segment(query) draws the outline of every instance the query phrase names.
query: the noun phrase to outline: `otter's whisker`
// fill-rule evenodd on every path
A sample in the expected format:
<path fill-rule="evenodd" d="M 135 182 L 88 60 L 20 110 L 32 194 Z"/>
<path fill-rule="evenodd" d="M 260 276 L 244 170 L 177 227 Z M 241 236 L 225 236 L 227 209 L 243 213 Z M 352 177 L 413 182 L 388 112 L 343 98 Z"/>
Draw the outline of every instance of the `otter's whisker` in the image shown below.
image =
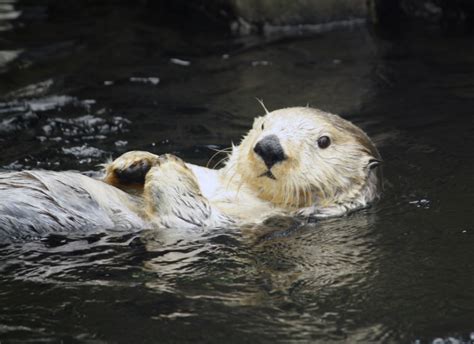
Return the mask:
<path fill-rule="evenodd" d="M 304 181 L 305 181 L 303 190 L 302 190 L 304 197 L 304 206 L 309 206 L 311 202 L 311 184 L 306 175 L 303 176 Z"/>
<path fill-rule="evenodd" d="M 228 155 L 231 152 L 232 148 L 233 147 L 229 147 L 221 150 L 217 149 L 211 149 L 215 152 L 208 161 L 206 165 L 206 167 L 209 167 L 210 164 L 214 158 L 218 155 L 222 153 L 224 153 Z"/>
<path fill-rule="evenodd" d="M 289 183 L 286 183 L 285 186 L 285 201 L 284 203 L 286 208 L 290 204 L 293 197 L 292 193 L 293 191 L 292 185 L 292 181 L 290 177 Z"/>
<path fill-rule="evenodd" d="M 231 165 L 227 165 L 231 167 L 231 170 L 234 170 L 234 172 L 230 177 L 228 180 L 226 187 L 226 189 L 228 189 L 230 185 L 233 180 L 233 179 L 237 174 L 238 173 L 236 169 L 234 169 L 232 164 L 229 164 Z M 225 177 L 228 172 L 228 169 L 227 171 L 225 171 L 224 175 Z"/>
<path fill-rule="evenodd" d="M 242 185 L 243 187 L 244 181 L 242 179 L 241 180 L 237 188 L 236 198 L 237 198 L 240 192 Z"/>
<path fill-rule="evenodd" d="M 304 189 L 304 194 L 305 198 L 304 203 L 305 206 L 310 206 L 311 204 L 311 190 L 309 185 L 306 185 Z"/>
<path fill-rule="evenodd" d="M 229 157 L 227 156 L 225 157 L 220 160 L 212 167 L 213 169 L 217 168 L 220 164 L 229 159 Z"/>
<path fill-rule="evenodd" d="M 269 112 L 264 104 L 263 100 L 258 98 L 255 99 L 260 103 L 260 104 L 263 108 L 266 114 L 270 113 Z"/>
<path fill-rule="evenodd" d="M 286 208 L 289 202 L 291 187 L 289 183 L 285 183 L 283 189 L 283 196 L 284 194 L 283 203 L 284 207 Z M 290 181 L 291 183 L 291 180 Z"/>
<path fill-rule="evenodd" d="M 294 191 L 296 194 L 296 202 L 295 206 L 298 207 L 299 207 L 300 203 L 300 192 L 299 188 L 295 185 L 294 186 Z"/>
<path fill-rule="evenodd" d="M 296 183 L 294 179 L 293 178 L 291 179 L 292 183 L 292 191 L 294 195 L 294 200 L 295 198 L 296 202 L 293 200 L 293 207 L 298 207 L 300 203 L 300 195 L 299 190 Z"/>

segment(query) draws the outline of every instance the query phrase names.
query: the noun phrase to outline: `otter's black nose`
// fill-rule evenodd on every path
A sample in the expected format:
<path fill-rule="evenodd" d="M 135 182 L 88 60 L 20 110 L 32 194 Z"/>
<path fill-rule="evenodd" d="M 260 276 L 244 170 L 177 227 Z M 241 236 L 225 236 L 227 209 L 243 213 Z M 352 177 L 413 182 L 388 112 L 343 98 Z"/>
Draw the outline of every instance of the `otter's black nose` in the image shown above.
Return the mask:
<path fill-rule="evenodd" d="M 286 159 L 286 156 L 278 138 L 276 135 L 268 135 L 262 139 L 256 144 L 254 148 L 254 152 L 262 158 L 264 162 L 268 169 L 271 169 L 273 165 Z"/>

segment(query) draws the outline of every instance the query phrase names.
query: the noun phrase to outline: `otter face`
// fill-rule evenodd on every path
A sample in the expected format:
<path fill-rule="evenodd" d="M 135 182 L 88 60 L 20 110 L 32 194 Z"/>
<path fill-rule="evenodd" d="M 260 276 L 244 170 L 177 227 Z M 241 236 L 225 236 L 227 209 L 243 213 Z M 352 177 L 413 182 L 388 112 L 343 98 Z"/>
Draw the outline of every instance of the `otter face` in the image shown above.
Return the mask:
<path fill-rule="evenodd" d="M 255 119 L 253 127 L 238 147 L 235 148 L 230 160 L 234 165 L 243 182 L 256 191 L 259 197 L 282 207 L 291 209 L 316 205 L 324 207 L 354 202 L 361 202 L 365 204 L 377 196 L 377 188 L 380 181 L 376 167 L 381 160 L 374 145 L 362 130 L 341 117 L 310 108 L 288 108 L 275 111 Z"/>

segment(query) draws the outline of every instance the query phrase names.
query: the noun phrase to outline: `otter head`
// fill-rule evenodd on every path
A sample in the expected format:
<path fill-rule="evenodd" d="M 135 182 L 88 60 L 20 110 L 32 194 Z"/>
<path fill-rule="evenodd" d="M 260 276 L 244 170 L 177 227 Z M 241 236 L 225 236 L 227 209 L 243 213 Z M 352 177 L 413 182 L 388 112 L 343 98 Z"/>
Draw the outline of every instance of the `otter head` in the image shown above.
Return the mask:
<path fill-rule="evenodd" d="M 312 206 L 323 207 L 340 206 L 354 208 L 364 206 L 377 196 L 381 178 L 379 170 L 380 157 L 374 145 L 365 133 L 359 128 L 338 116 L 310 108 L 299 107 L 283 109 L 271 112 L 262 117 L 256 118 L 252 128 L 244 138 L 239 146 L 235 147 L 228 164 L 240 177 L 241 182 L 254 191 L 260 198 L 272 202 L 276 206 L 290 210 Z"/>

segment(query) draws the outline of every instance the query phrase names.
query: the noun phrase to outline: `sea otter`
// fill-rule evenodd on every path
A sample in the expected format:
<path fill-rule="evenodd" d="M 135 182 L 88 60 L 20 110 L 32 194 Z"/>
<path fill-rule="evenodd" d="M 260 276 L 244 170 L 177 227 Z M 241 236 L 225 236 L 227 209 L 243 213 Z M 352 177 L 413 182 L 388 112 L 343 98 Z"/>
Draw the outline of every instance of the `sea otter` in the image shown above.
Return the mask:
<path fill-rule="evenodd" d="M 307 107 L 295 107 L 273 111 L 255 119 L 251 129 L 238 146 L 233 146 L 224 167 L 216 170 L 185 163 L 174 155 L 158 156 L 147 152 L 135 151 L 127 152 L 112 162 L 104 164 L 104 179 L 98 180 L 73 172 L 29 171 L 0 173 L 0 235 L 15 236 L 42 234 L 58 230 L 78 230 L 118 228 L 136 229 L 149 228 L 186 228 L 191 229 L 257 223 L 276 215 L 294 215 L 318 218 L 341 215 L 367 206 L 379 196 L 381 189 L 380 155 L 371 140 L 360 128 L 336 115 Z"/>

